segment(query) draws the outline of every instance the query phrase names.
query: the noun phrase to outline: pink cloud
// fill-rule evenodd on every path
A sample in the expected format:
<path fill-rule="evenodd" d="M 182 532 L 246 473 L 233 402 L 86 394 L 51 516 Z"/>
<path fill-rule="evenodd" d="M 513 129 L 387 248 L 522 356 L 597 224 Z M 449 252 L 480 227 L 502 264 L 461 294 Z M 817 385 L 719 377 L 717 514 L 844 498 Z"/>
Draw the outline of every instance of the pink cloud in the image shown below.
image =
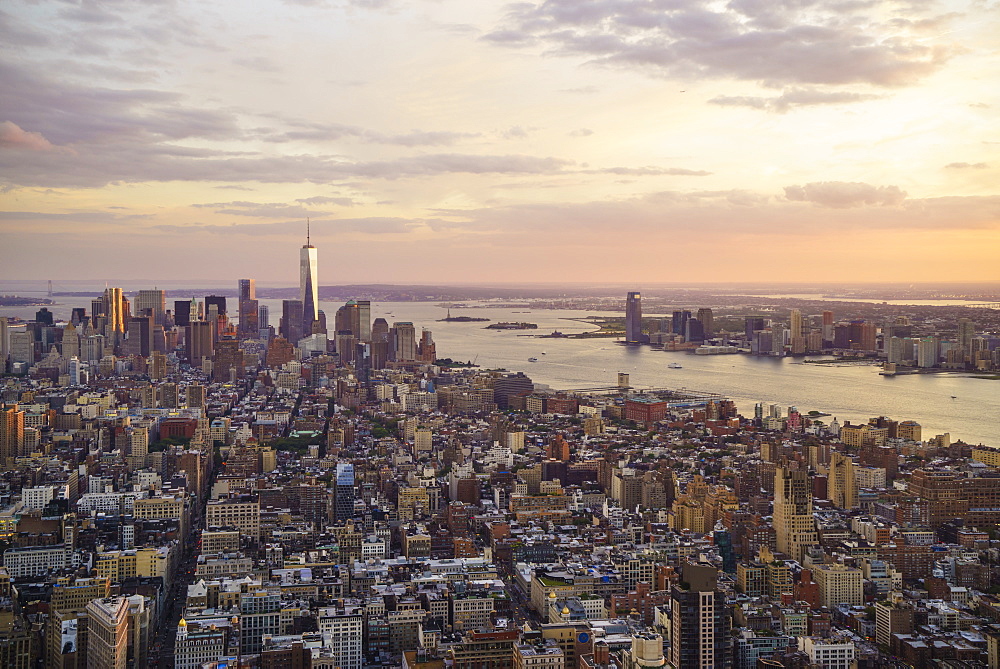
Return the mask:
<path fill-rule="evenodd" d="M 41 133 L 26 131 L 11 121 L 5 121 L 0 124 L 0 148 L 10 149 L 9 148 L 33 151 L 54 151 L 57 147 L 47 140 Z"/>

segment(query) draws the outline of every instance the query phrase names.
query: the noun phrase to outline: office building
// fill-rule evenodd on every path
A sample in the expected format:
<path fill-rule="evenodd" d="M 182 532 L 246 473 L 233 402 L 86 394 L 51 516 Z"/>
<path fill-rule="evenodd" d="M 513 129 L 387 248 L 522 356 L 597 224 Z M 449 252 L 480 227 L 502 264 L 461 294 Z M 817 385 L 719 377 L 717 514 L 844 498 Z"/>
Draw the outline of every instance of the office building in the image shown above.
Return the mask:
<path fill-rule="evenodd" d="M 801 562 L 804 558 L 806 549 L 818 543 L 818 537 L 813 516 L 812 491 L 811 482 L 805 470 L 791 470 L 784 467 L 777 467 L 775 471 L 773 525 L 775 532 L 777 550 Z"/>
<path fill-rule="evenodd" d="M 359 312 L 359 317 L 360 331 L 358 337 L 361 342 L 371 342 L 371 302 L 368 300 L 358 300 L 357 305 Z"/>
<path fill-rule="evenodd" d="M 9 336 L 10 333 L 8 317 L 0 317 L 0 369 L 4 369 L 9 355 L 10 347 Z"/>
<path fill-rule="evenodd" d="M 128 657 L 129 605 L 128 598 L 116 596 L 91 601 L 86 608 L 88 616 L 88 636 L 87 663 L 88 669 L 126 669 Z"/>
<path fill-rule="evenodd" d="M 197 315 L 197 303 L 192 297 L 192 300 L 178 300 L 174 301 L 174 310 L 173 312 L 174 322 L 177 327 L 186 327 Z"/>
<path fill-rule="evenodd" d="M 364 617 L 362 607 L 332 607 L 320 609 L 318 615 L 318 623 L 319 631 L 325 635 L 329 635 L 332 658 L 340 669 L 361 669 L 364 663 L 363 658 Z"/>
<path fill-rule="evenodd" d="M 921 368 L 931 368 L 937 366 L 940 356 L 940 345 L 938 339 L 934 337 L 926 337 L 919 340 L 917 347 L 917 366 Z"/>
<path fill-rule="evenodd" d="M 838 508 L 847 510 L 855 508 L 858 504 L 858 487 L 854 462 L 850 457 L 838 452 L 831 453 L 828 480 L 829 500 Z"/>
<path fill-rule="evenodd" d="M 163 325 L 165 316 L 166 308 L 165 291 L 156 289 L 150 290 L 141 290 L 137 293 L 134 304 L 134 311 L 136 315 L 143 315 L 147 314 L 153 316 L 153 324 Z"/>
<path fill-rule="evenodd" d="M 754 339 L 755 332 L 761 331 L 765 329 L 765 319 L 757 317 L 747 317 L 745 320 L 745 336 L 748 342 L 752 342 Z"/>
<path fill-rule="evenodd" d="M 310 242 L 309 233 L 307 227 L 307 243 L 300 249 L 300 299 L 302 306 L 302 320 L 301 318 L 303 336 L 311 334 L 313 323 L 319 320 L 318 282 L 317 259 L 317 250 Z"/>
<path fill-rule="evenodd" d="M 239 295 L 239 332 L 241 336 L 257 338 L 259 334 L 259 304 L 256 296 L 254 279 L 240 279 L 238 283 Z"/>
<path fill-rule="evenodd" d="M 17 405 L 0 407 L 0 467 L 8 468 L 8 461 L 18 456 L 24 438 L 25 420 L 25 413 L 17 409 Z"/>
<path fill-rule="evenodd" d="M 193 365 L 201 365 L 205 359 L 210 359 L 214 354 L 214 342 L 212 324 L 206 321 L 192 321 L 187 327 L 185 337 L 186 351 L 189 363 Z"/>
<path fill-rule="evenodd" d="M 675 310 L 672 315 L 671 322 L 671 331 L 675 334 L 684 335 L 687 329 L 687 323 L 692 317 L 690 310 Z"/>
<path fill-rule="evenodd" d="M 212 376 L 213 381 L 226 383 L 243 377 L 244 373 L 243 351 L 239 348 L 239 342 L 235 337 L 225 336 L 216 343 L 213 357 Z"/>
<path fill-rule="evenodd" d="M 354 466 L 350 463 L 339 463 L 336 468 L 335 506 L 334 510 L 335 520 L 339 521 L 352 518 L 354 514 L 355 486 Z"/>
<path fill-rule="evenodd" d="M 229 619 L 223 618 L 208 622 L 190 624 L 182 617 L 178 625 L 174 649 L 174 669 L 199 669 L 204 665 L 220 660 L 225 656 L 233 643 L 229 638 L 233 635 Z"/>
<path fill-rule="evenodd" d="M 642 342 L 642 322 L 641 293 L 636 291 L 627 293 L 626 304 L 625 327 L 626 332 L 625 341 L 633 344 Z"/>
<path fill-rule="evenodd" d="M 714 331 L 714 316 L 711 308 L 700 308 L 697 313 L 696 317 L 701 324 L 703 332 L 706 338 L 712 338 Z"/>
<path fill-rule="evenodd" d="M 335 315 L 335 330 L 337 334 L 343 334 L 348 333 L 360 340 L 361 328 L 361 314 L 358 305 L 354 300 L 350 300 L 344 305 L 338 309 Z"/>
<path fill-rule="evenodd" d="M 153 349 L 153 320 L 152 316 L 146 315 L 139 315 L 129 319 L 128 324 L 126 354 L 134 356 L 148 357 Z"/>
<path fill-rule="evenodd" d="M 115 340 L 116 344 L 120 339 L 120 335 L 124 334 L 127 317 L 126 313 L 129 309 L 128 302 L 124 296 L 121 288 L 106 288 L 104 292 L 101 304 L 101 313 L 105 318 L 106 328 L 105 335 L 112 336 L 108 333 L 116 333 L 119 335 Z"/>
<path fill-rule="evenodd" d="M 706 337 L 702 323 L 698 319 L 690 318 L 685 321 L 683 337 L 686 342 L 703 342 Z"/>
<path fill-rule="evenodd" d="M 892 634 L 908 634 L 912 632 L 914 627 L 914 609 L 912 605 L 905 603 L 900 593 L 890 593 L 888 599 L 875 603 L 875 639 L 878 644 L 887 647 L 891 645 Z"/>
<path fill-rule="evenodd" d="M 807 636 L 798 638 L 798 648 L 808 656 L 810 666 L 821 667 L 825 669 L 850 669 L 855 666 L 856 647 L 852 641 Z"/>
<path fill-rule="evenodd" d="M 394 360 L 405 362 L 417 360 L 417 346 L 416 341 L 415 328 L 412 322 L 397 322 L 393 324 L 392 332 L 393 334 L 393 346 Z"/>
<path fill-rule="evenodd" d="M 812 566 L 812 577 L 819 587 L 820 602 L 822 606 L 834 608 L 841 604 L 848 604 L 852 606 L 860 606 L 864 603 L 863 588 L 863 574 L 860 569 L 839 564 L 822 564 Z"/>
<path fill-rule="evenodd" d="M 510 398 L 519 395 L 527 395 L 534 391 L 534 385 L 531 379 L 522 372 L 514 374 L 507 374 L 500 377 L 495 380 L 493 389 L 494 395 L 494 400 L 498 408 L 505 409 L 510 406 Z"/>
<path fill-rule="evenodd" d="M 669 666 L 687 669 L 723 669 L 731 666 L 730 647 L 730 615 L 725 596 L 717 587 L 718 570 L 712 566 L 689 563 L 682 566 L 682 581 L 671 588 Z"/>
<path fill-rule="evenodd" d="M 227 298 L 223 296 L 210 295 L 205 297 L 204 302 L 204 306 L 206 318 L 214 306 L 217 315 L 227 315 Z"/>
<path fill-rule="evenodd" d="M 282 300 L 282 314 L 279 325 L 279 333 L 294 346 L 305 336 L 303 329 L 304 316 L 303 318 L 303 303 L 301 300 Z"/>
<path fill-rule="evenodd" d="M 800 310 L 794 307 L 790 312 L 790 337 L 795 338 L 802 337 L 803 334 L 802 329 L 802 315 Z"/>

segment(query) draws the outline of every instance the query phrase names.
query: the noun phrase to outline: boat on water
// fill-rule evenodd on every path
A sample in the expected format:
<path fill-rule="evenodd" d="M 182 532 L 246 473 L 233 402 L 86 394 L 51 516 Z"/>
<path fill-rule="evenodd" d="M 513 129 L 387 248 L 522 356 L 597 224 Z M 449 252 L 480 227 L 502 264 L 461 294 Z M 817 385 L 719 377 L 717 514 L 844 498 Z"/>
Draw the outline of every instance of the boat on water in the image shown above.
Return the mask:
<path fill-rule="evenodd" d="M 683 367 L 679 363 L 673 362 L 669 363 L 668 363 L 667 367 L 671 369 L 680 369 Z"/>
<path fill-rule="evenodd" d="M 539 358 L 535 357 L 529 357 L 528 360 L 528 362 L 537 362 Z"/>

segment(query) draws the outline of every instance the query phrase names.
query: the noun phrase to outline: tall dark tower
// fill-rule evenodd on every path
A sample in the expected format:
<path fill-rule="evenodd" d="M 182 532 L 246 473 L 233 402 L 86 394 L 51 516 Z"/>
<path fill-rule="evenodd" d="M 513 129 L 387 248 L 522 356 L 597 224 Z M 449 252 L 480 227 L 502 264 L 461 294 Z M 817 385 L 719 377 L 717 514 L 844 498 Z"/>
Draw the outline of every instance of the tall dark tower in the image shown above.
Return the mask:
<path fill-rule="evenodd" d="M 345 520 L 353 517 L 355 494 L 355 477 L 353 464 L 349 463 L 339 463 L 336 467 L 335 514 L 335 520 Z"/>
<path fill-rule="evenodd" d="M 318 306 L 317 249 L 311 245 L 309 223 L 307 219 L 307 243 L 300 249 L 300 298 L 303 307 L 302 322 L 302 331 L 305 336 L 311 334 L 313 323 L 319 319 Z"/>
<path fill-rule="evenodd" d="M 671 587 L 671 643 L 668 657 L 670 666 L 703 669 L 729 669 L 732 665 L 729 642 L 731 622 L 725 594 L 717 588 L 717 568 L 708 565 L 686 564 L 682 566 L 682 582 Z"/>
<path fill-rule="evenodd" d="M 641 320 L 642 316 L 641 303 L 641 296 L 640 292 L 630 292 L 627 294 L 625 323 L 626 331 L 625 343 L 634 344 L 642 342 L 642 333 Z"/>
<path fill-rule="evenodd" d="M 238 283 L 239 287 L 239 331 L 242 336 L 251 336 L 255 338 L 259 335 L 258 303 L 255 292 L 255 283 L 254 279 L 240 279 Z"/>

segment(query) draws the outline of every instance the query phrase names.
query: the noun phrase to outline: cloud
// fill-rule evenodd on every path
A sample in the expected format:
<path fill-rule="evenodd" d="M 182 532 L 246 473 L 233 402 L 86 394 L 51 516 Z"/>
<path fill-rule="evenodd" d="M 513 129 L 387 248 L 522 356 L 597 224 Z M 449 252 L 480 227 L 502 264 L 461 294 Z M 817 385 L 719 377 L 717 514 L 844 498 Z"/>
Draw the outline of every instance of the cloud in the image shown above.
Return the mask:
<path fill-rule="evenodd" d="M 827 85 L 866 84 L 879 87 L 894 87 L 912 84 L 936 71 L 954 51 L 923 42 L 925 26 L 882 25 L 872 15 L 870 7 L 845 5 L 826 7 L 814 1 L 774 2 L 767 0 L 736 0 L 723 4 L 705 0 L 682 2 L 674 0 L 547 0 L 510 4 L 504 22 L 482 38 L 490 43 L 515 48 L 538 47 L 551 54 L 581 57 L 590 63 L 642 70 L 658 76 L 734 78 L 778 85 Z M 944 16 L 938 25 L 944 26 L 950 17 Z"/>
<path fill-rule="evenodd" d="M 436 146 L 451 145 L 463 139 L 478 137 L 480 133 L 467 133 L 443 131 L 420 131 L 414 130 L 409 133 L 393 135 L 381 135 L 377 133 L 367 133 L 368 141 L 411 147 L 420 146 Z"/>
<path fill-rule="evenodd" d="M 709 100 L 709 103 L 724 106 L 743 106 L 771 112 L 784 113 L 795 107 L 852 103 L 881 98 L 881 95 L 867 94 L 845 91 L 823 91 L 813 88 L 792 88 L 784 90 L 780 96 L 772 97 L 742 96 L 718 96 Z"/>
<path fill-rule="evenodd" d="M 530 131 L 520 126 L 513 126 L 501 132 L 501 136 L 505 139 L 524 139 L 528 137 Z"/>
<path fill-rule="evenodd" d="M 7 149 L 17 149 L 31 151 L 50 151 L 56 148 L 53 144 L 46 139 L 41 133 L 26 131 L 13 122 L 5 121 L 0 124 L 0 148 Z"/>
<path fill-rule="evenodd" d="M 312 237 L 318 238 L 325 234 L 333 234 L 348 232 L 377 235 L 407 233 L 413 226 L 429 222 L 422 219 L 412 219 L 392 217 L 364 217 L 344 219 L 312 219 Z M 303 230 L 304 215 L 301 220 L 285 221 L 270 223 L 234 223 L 226 225 L 214 224 L 191 226 L 168 224 L 151 226 L 150 230 L 172 234 L 181 233 L 199 233 L 256 236 L 265 236 L 290 234 L 299 235 Z"/>
<path fill-rule="evenodd" d="M 28 211 L 0 211 L 0 222 L 22 222 L 39 221 L 101 224 L 123 224 L 151 218 L 150 214 L 121 214 L 107 211 L 91 210 L 72 210 L 60 213 Z"/>
<path fill-rule="evenodd" d="M 430 154 L 379 161 L 351 161 L 338 156 L 238 154 L 164 144 L 143 145 L 123 142 L 90 146 L 76 156 L 56 156 L 49 152 L 34 152 L 26 157 L 22 153 L 16 160 L 7 152 L 0 152 L 0 171 L 11 184 L 29 186 L 68 187 L 97 187 L 113 182 L 131 183 L 163 181 L 298 183 L 327 184 L 350 178 L 394 179 L 429 177 L 450 174 L 502 174 L 515 175 L 560 173 L 573 163 L 564 159 L 523 155 Z"/>
<path fill-rule="evenodd" d="M 58 78 L 58 74 L 28 68 L 24 69 L 0 62 L 0 79 L 4 84 L 4 93 L 0 98 L 0 116 L 23 128 L 30 124 L 54 144 L 77 148 L 77 144 L 126 140 L 153 143 L 160 141 L 198 138 L 218 140 L 243 138 L 235 113 L 226 110 L 202 109 L 185 106 L 181 95 L 173 92 L 144 88 L 126 88 L 118 89 L 72 83 Z"/>
<path fill-rule="evenodd" d="M 309 198 L 297 199 L 296 202 L 312 205 L 313 204 L 335 204 L 341 206 L 353 206 L 358 203 L 349 197 L 314 196 Z"/>
<path fill-rule="evenodd" d="M 945 169 L 985 169 L 990 166 L 986 163 L 980 162 L 976 163 L 960 162 L 954 162 L 949 164 L 945 165 Z"/>
<path fill-rule="evenodd" d="M 593 130 L 586 128 L 580 128 L 567 133 L 571 136 L 578 137 L 586 137 L 594 134 Z"/>
<path fill-rule="evenodd" d="M 462 140 L 478 137 L 480 133 L 469 133 L 449 131 L 434 131 L 412 130 L 407 133 L 384 133 L 353 125 L 333 123 L 316 123 L 296 121 L 288 121 L 295 128 L 284 132 L 261 131 L 262 139 L 267 142 L 282 143 L 294 141 L 317 142 L 351 139 L 367 143 L 395 145 L 407 147 L 452 145 Z"/>
<path fill-rule="evenodd" d="M 631 168 L 625 167 L 611 167 L 585 171 L 585 173 L 622 175 L 627 176 L 706 176 L 713 173 L 702 170 L 694 170 L 683 168 L 666 168 L 648 167 Z"/>
<path fill-rule="evenodd" d="M 1000 230 L 1000 196 L 938 198 L 903 200 L 896 206 L 846 208 L 822 205 L 805 215 L 799 202 L 751 191 L 732 189 L 716 191 L 663 191 L 626 199 L 577 202 L 546 202 L 485 207 L 466 210 L 438 210 L 435 215 L 461 222 L 461 229 L 487 241 L 491 246 L 516 248 L 528 244 L 544 245 L 548 243 L 575 244 L 588 249 L 600 248 L 611 225 L 621 238 L 642 238 L 648 243 L 685 243 L 708 231 L 747 243 L 781 243 L 791 236 L 806 240 L 838 233 L 880 230 L 911 231 Z M 573 230 L 572 240 L 566 239 L 565 230 Z"/>
<path fill-rule="evenodd" d="M 788 200 L 810 202 L 820 206 L 839 209 L 873 205 L 884 206 L 896 206 L 903 202 L 907 194 L 896 186 L 876 186 L 859 182 L 814 182 L 800 186 L 796 185 L 785 187 L 785 196 Z"/>

